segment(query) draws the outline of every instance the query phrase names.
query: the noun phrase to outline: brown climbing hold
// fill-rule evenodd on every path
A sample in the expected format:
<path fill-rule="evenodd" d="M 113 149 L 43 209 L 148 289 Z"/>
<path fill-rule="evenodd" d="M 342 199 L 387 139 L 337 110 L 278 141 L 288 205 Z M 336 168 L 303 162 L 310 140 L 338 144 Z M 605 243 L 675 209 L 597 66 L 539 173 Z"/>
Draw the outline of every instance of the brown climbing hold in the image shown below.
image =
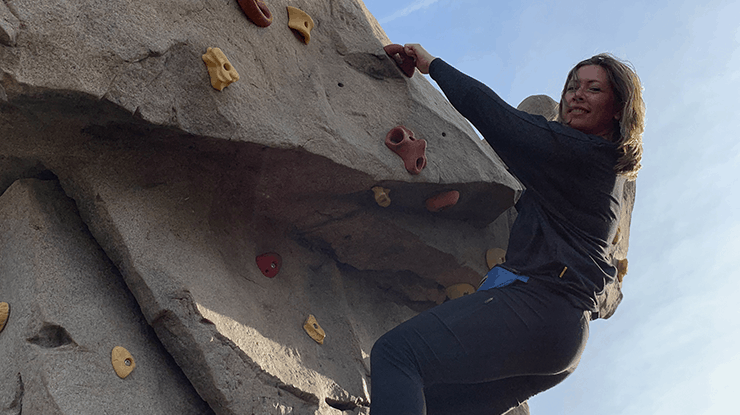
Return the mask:
<path fill-rule="evenodd" d="M 627 274 L 628 270 L 628 261 L 625 257 L 625 259 L 622 259 L 617 262 L 617 270 L 618 272 L 617 277 L 619 282 L 622 283 L 623 281 L 624 276 Z"/>
<path fill-rule="evenodd" d="M 477 290 L 471 284 L 463 283 L 458 283 L 460 284 L 455 284 L 451 286 L 446 289 L 447 296 L 452 300 L 474 293 Z"/>
<path fill-rule="evenodd" d="M 374 193 L 375 199 L 379 206 L 383 207 L 387 207 L 391 204 L 391 200 L 388 194 L 390 191 L 390 189 L 386 189 L 378 186 L 371 188 Z"/>
<path fill-rule="evenodd" d="M 5 302 L 0 302 L 0 333 L 3 331 L 9 318 L 10 308 L 9 304 Z"/>
<path fill-rule="evenodd" d="M 499 265 L 505 262 L 506 251 L 500 248 L 492 248 L 487 251 L 486 257 L 487 264 L 490 270 L 497 265 Z"/>
<path fill-rule="evenodd" d="M 319 325 L 316 319 L 313 315 L 309 315 L 306 321 L 303 326 L 308 335 L 319 344 L 323 344 L 326 335 L 323 329 Z"/>
<path fill-rule="evenodd" d="M 453 191 L 444 192 L 427 199 L 426 204 L 426 208 L 431 212 L 438 212 L 449 208 L 453 206 L 458 202 L 460 195 L 458 191 L 453 190 Z"/>
<path fill-rule="evenodd" d="M 402 45 L 395 44 L 391 44 L 384 47 L 384 50 L 388 56 L 389 56 L 395 61 L 398 66 L 407 77 L 412 77 L 414 73 L 416 66 L 415 60 L 406 54 Z"/>
<path fill-rule="evenodd" d="M 122 379 L 126 378 L 134 369 L 136 365 L 135 361 L 132 355 L 124 348 L 120 346 L 117 346 L 113 348 L 111 355 L 111 359 L 114 370 L 118 376 Z"/>
<path fill-rule="evenodd" d="M 389 131 L 386 137 L 385 142 L 386 146 L 397 154 L 403 159 L 406 170 L 412 174 L 419 174 L 426 165 L 427 161 L 425 152 L 427 143 L 424 139 L 416 139 L 412 131 L 403 126 L 397 126 Z"/>
<path fill-rule="evenodd" d="M 613 245 L 615 245 L 620 241 L 621 237 L 620 232 L 621 234 L 621 228 L 622 227 L 618 228 L 614 238 L 612 242 Z"/>
<path fill-rule="evenodd" d="M 260 270 L 266 277 L 271 278 L 275 277 L 279 272 L 281 267 L 282 261 L 280 254 L 270 252 L 260 255 L 256 257 L 256 263 Z"/>
<path fill-rule="evenodd" d="M 313 19 L 305 12 L 297 8 L 291 6 L 287 6 L 289 17 L 288 27 L 297 31 L 303 36 L 305 45 L 309 43 L 311 37 L 310 34 L 315 25 Z"/>
<path fill-rule="evenodd" d="M 206 63 L 211 80 L 211 85 L 216 89 L 221 91 L 230 84 L 239 80 L 239 75 L 220 48 L 216 48 L 208 47 L 206 54 L 202 55 L 202 59 Z"/>
<path fill-rule="evenodd" d="M 258 26 L 263 27 L 269 26 L 272 22 L 273 18 L 266 4 L 261 0 L 238 0 L 238 3 L 243 11 L 252 22 Z"/>

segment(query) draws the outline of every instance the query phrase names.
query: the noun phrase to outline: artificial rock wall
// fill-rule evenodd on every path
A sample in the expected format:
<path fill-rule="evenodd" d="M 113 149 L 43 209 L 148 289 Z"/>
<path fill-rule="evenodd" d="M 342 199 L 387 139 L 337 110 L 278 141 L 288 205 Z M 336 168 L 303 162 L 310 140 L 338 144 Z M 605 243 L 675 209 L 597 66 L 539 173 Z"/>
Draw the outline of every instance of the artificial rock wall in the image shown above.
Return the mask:
<path fill-rule="evenodd" d="M 484 255 L 489 248 L 506 248 L 515 202 L 522 189 L 493 152 L 421 74 L 407 78 L 383 48 L 391 42 L 360 0 L 269 1 L 272 23 L 265 28 L 252 23 L 236 0 L 48 0 L 1 0 L 0 5 L 0 302 L 10 305 L 5 327 L 0 334 L 0 414 L 84 414 L 117 413 L 178 414 L 313 414 L 368 413 L 371 347 L 378 336 L 424 309 L 446 300 L 448 287 L 463 283 L 475 285 L 488 268 Z M 409 174 L 402 159 L 385 144 L 386 134 L 401 124 L 426 142 L 426 164 L 419 174 Z M 211 47 L 222 49 L 240 80 L 215 90 L 202 56 Z M 117 377 L 110 359 L 115 346 L 125 347 L 136 363 L 126 378 Z M 288 25 L 287 5 L 303 10 L 311 17 L 310 39 Z M 448 191 L 460 192 L 456 205 L 431 213 L 425 201 Z M 626 211 L 615 256 L 626 256 L 630 212 Z M 325 335 L 322 345 L 310 337 L 303 325 L 312 314 Z M 618 286 L 610 287 L 603 317 L 611 314 L 622 296 Z M 374 186 L 389 190 L 390 206 L 382 207 L 375 201 Z M 256 258 L 268 258 L 267 268 L 258 266 Z M 526 404 L 514 411 L 527 414 Z"/>

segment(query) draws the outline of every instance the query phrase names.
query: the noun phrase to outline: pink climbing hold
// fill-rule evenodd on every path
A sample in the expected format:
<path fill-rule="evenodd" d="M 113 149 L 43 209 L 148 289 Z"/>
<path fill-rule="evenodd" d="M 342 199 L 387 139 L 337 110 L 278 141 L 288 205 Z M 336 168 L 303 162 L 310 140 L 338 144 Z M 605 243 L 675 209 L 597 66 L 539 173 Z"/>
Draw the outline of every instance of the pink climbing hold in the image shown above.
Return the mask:
<path fill-rule="evenodd" d="M 453 191 L 444 192 L 427 199 L 426 203 L 426 207 L 429 211 L 434 212 L 438 212 L 449 208 L 453 206 L 458 202 L 460 195 L 458 191 L 453 190 Z"/>
<path fill-rule="evenodd" d="M 256 263 L 260 270 L 266 277 L 271 278 L 275 277 L 279 273 L 281 266 L 282 261 L 280 255 L 273 253 L 266 253 L 256 257 Z"/>
<path fill-rule="evenodd" d="M 416 66 L 414 59 L 407 55 L 404 51 L 404 47 L 400 45 L 396 44 L 391 44 L 384 47 L 385 52 L 393 59 L 395 60 L 397 64 L 404 74 L 408 77 L 412 77 L 414 73 Z"/>
<path fill-rule="evenodd" d="M 261 0 L 238 0 L 238 3 L 243 11 L 252 22 L 258 26 L 263 27 L 267 27 L 272 23 L 273 17 L 266 4 Z"/>
<path fill-rule="evenodd" d="M 419 174 L 426 165 L 427 161 L 425 152 L 427 143 L 424 139 L 416 139 L 412 131 L 403 126 L 398 126 L 390 130 L 386 136 L 385 143 L 387 147 L 397 154 L 403 159 L 406 170 L 412 174 Z"/>

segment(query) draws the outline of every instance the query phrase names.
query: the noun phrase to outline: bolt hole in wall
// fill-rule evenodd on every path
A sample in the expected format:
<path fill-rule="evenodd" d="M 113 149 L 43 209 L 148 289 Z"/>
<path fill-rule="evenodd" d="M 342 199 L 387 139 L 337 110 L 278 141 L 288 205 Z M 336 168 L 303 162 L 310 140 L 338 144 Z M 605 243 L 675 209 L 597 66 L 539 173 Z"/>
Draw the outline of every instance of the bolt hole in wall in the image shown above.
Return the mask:
<path fill-rule="evenodd" d="M 341 82 L 339 82 L 338 85 L 340 87 L 344 87 L 344 84 Z"/>
<path fill-rule="evenodd" d="M 446 133 L 444 132 L 442 132 L 442 137 L 446 137 Z"/>

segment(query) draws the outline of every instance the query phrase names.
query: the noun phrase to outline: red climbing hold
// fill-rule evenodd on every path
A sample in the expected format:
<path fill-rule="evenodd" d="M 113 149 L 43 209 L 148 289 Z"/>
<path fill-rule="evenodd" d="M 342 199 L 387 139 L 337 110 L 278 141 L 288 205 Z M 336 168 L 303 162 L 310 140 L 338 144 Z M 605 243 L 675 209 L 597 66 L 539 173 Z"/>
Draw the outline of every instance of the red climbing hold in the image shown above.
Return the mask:
<path fill-rule="evenodd" d="M 458 201 L 460 195 L 458 191 L 453 190 L 453 191 L 444 192 L 427 199 L 426 203 L 426 207 L 429 211 L 434 212 L 438 212 L 449 208 L 455 205 Z"/>
<path fill-rule="evenodd" d="M 398 126 L 390 130 L 386 137 L 385 142 L 386 146 L 397 154 L 403 159 L 405 167 L 410 174 L 419 174 L 426 165 L 427 161 L 425 153 L 427 142 L 422 139 L 417 140 L 414 136 L 414 133 L 405 127 Z"/>
<path fill-rule="evenodd" d="M 397 64 L 404 74 L 408 77 L 412 77 L 414 73 L 416 66 L 414 59 L 407 55 L 404 51 L 404 47 L 400 45 L 396 44 L 391 44 L 384 47 L 385 52 L 393 59 L 395 60 Z"/>
<path fill-rule="evenodd" d="M 280 255 L 273 253 L 266 253 L 256 257 L 256 261 L 257 265 L 262 273 L 268 278 L 272 278 L 276 276 L 280 270 L 282 261 Z"/>
<path fill-rule="evenodd" d="M 258 26 L 263 27 L 267 27 L 272 23 L 273 17 L 266 4 L 261 0 L 238 0 L 238 3 L 249 19 Z"/>

